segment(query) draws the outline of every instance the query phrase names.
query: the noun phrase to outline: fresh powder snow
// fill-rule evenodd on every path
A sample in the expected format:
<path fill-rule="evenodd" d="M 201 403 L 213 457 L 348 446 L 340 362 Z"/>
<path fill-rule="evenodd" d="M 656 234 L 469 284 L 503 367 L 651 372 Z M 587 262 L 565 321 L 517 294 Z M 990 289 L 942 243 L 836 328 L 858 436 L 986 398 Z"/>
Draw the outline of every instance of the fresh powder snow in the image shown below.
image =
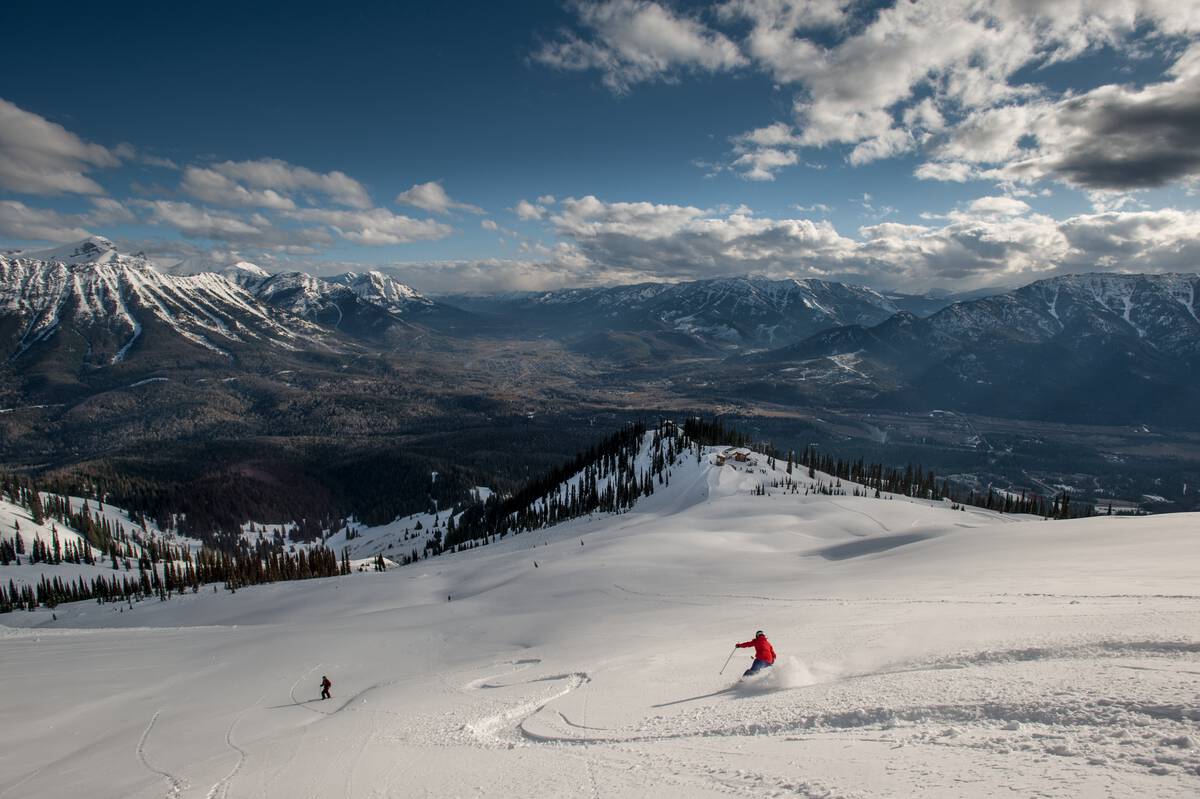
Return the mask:
<path fill-rule="evenodd" d="M 0 665 L 9 690 L 0 711 L 0 797 L 53 797 L 83 791 L 90 797 L 369 797 L 399 796 L 763 797 L 1197 796 L 1200 792 L 1200 518 L 1195 514 L 1048 521 L 896 496 L 859 496 L 824 475 L 796 467 L 789 489 L 784 466 L 754 452 L 740 463 L 724 447 L 684 452 L 665 483 L 625 514 L 588 517 L 389 571 L 181 596 L 127 607 L 82 603 L 0 616 Z M 739 680 L 751 657 L 740 649 L 720 675 L 733 644 L 765 629 L 780 657 L 763 678 Z M 402 520 L 351 539 L 368 551 L 393 540 Z M 322 675 L 333 681 L 331 700 L 318 699 Z M 4 566 L 2 578 L 37 566 Z"/>

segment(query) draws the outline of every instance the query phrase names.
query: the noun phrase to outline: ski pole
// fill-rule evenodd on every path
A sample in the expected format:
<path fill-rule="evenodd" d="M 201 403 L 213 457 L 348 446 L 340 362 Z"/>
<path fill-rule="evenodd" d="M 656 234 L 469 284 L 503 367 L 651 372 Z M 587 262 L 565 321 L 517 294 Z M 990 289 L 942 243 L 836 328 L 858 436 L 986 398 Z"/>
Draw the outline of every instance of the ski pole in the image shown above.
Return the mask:
<path fill-rule="evenodd" d="M 719 673 L 719 674 L 723 674 L 725 669 L 732 658 L 732 657 L 736 652 L 737 647 L 735 646 L 731 651 L 731 652 L 725 663 Z"/>

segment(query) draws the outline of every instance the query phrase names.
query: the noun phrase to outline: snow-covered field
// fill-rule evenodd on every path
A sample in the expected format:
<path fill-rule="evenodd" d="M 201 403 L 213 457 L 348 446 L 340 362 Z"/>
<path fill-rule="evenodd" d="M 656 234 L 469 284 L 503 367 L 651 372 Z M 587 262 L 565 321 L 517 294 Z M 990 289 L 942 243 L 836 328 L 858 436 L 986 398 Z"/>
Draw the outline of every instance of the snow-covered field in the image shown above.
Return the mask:
<path fill-rule="evenodd" d="M 800 796 L 805 797 L 1119 796 L 1196 797 L 1200 784 L 1200 517 L 1187 515 L 1049 522 L 905 500 L 754 491 L 765 477 L 756 467 L 715 464 L 680 464 L 666 486 L 623 515 L 581 520 L 400 569 L 139 603 L 131 610 L 87 603 L 1 616 L 0 668 L 6 689 L 0 708 L 0 797 L 197 797 L 573 796 L 610 797 Z M 750 657 L 740 649 L 723 675 L 718 673 L 734 642 L 747 639 L 764 628 L 781 657 L 774 671 L 754 686 L 736 684 Z M 316 700 L 322 674 L 334 681 L 332 701 Z"/>

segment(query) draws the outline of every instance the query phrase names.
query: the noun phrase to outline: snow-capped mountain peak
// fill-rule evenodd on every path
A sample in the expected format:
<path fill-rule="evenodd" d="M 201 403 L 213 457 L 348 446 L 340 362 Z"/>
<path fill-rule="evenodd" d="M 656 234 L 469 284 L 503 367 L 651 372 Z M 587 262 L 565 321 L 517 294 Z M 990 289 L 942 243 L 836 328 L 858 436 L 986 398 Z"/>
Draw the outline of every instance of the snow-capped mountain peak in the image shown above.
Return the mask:
<path fill-rule="evenodd" d="M 433 302 L 409 286 L 396 280 L 377 270 L 371 270 L 364 273 L 349 272 L 330 278 L 330 282 L 345 286 L 365 301 L 382 307 L 394 313 L 402 313 L 414 304 L 430 306 Z"/>
<path fill-rule="evenodd" d="M 30 260 L 36 260 L 69 264 L 101 263 L 110 261 L 118 256 L 117 248 L 111 240 L 101 236 L 91 236 L 80 241 L 52 248 L 14 253 L 12 257 Z"/>
<path fill-rule="evenodd" d="M 110 240 L 98 236 L 58 248 L 0 256 L 0 316 L 15 318 L 17 324 L 6 326 L 7 338 L 0 345 L 11 356 L 21 355 L 56 336 L 64 328 L 85 342 L 81 365 L 91 369 L 121 362 L 136 348 L 147 347 L 147 329 L 168 330 L 175 335 L 153 336 L 153 347 L 168 346 L 172 340 L 232 359 L 234 347 L 255 341 L 294 350 L 301 339 L 312 340 L 321 331 L 298 319 L 291 319 L 260 303 L 238 283 L 208 271 L 189 274 L 158 270 L 145 256 L 120 254 Z"/>

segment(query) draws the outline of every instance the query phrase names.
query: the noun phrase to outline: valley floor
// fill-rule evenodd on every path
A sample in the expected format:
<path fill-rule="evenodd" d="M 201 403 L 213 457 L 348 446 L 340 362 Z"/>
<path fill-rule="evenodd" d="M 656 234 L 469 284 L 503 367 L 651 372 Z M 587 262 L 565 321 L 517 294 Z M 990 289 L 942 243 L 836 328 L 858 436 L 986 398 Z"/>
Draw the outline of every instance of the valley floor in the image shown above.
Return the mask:
<path fill-rule="evenodd" d="M 904 500 L 797 494 L 751 495 L 751 475 L 726 468 L 694 469 L 626 515 L 580 521 L 400 569 L 143 603 L 131 610 L 85 603 L 1 618 L 0 645 L 6 696 L 0 704 L 0 797 L 408 797 L 413 796 L 1196 797 L 1200 785 L 1200 515 L 1046 522 Z M 781 660 L 758 684 L 737 683 L 750 658 L 740 649 L 723 675 L 718 673 L 733 645 L 760 627 L 772 638 Z M 317 699 L 322 674 L 334 681 L 332 700 Z"/>

